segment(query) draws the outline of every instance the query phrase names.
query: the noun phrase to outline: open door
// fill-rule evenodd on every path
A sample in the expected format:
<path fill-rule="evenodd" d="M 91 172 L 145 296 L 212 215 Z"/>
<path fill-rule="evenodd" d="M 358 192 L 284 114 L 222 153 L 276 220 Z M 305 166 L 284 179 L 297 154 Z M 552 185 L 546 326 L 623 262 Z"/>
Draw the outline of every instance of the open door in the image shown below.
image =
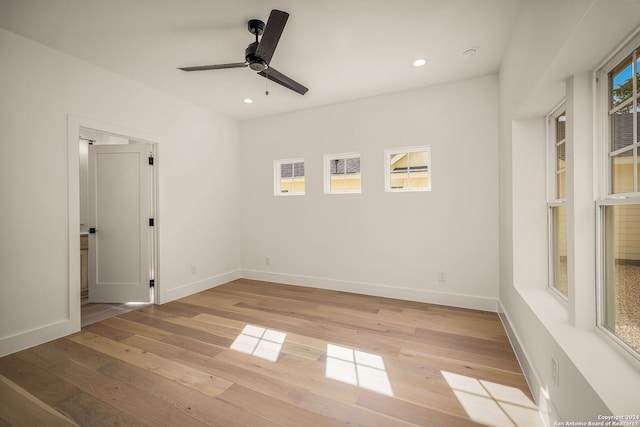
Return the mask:
<path fill-rule="evenodd" d="M 152 145 L 143 143 L 134 143 L 119 145 L 89 145 L 89 179 L 88 220 L 90 228 L 89 241 L 89 275 L 88 280 L 89 302 L 115 303 L 134 302 L 152 302 L 153 270 L 153 196 Z"/>

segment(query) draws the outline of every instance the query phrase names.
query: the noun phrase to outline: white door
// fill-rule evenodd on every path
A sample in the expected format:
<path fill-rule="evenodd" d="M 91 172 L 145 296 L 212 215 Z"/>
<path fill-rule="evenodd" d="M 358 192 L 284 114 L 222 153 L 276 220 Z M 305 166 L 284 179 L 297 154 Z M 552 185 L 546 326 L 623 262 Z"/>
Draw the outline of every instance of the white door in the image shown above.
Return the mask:
<path fill-rule="evenodd" d="M 150 144 L 136 143 L 120 145 L 89 145 L 89 190 L 88 217 L 90 230 L 89 239 L 89 256 L 88 301 L 108 303 L 137 302 L 152 302 L 150 284 L 153 279 L 153 239 L 154 235 L 150 220 L 153 216 L 152 179 L 153 174 L 149 159 L 152 154 Z"/>

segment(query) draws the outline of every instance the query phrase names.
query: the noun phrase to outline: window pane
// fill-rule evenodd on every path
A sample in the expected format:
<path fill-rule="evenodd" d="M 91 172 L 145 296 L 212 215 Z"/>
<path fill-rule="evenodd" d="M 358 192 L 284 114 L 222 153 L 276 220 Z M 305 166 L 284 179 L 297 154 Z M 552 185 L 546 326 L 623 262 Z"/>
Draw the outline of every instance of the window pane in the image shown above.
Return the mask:
<path fill-rule="evenodd" d="M 304 177 L 297 177 L 292 180 L 292 183 L 293 191 L 297 193 L 304 193 L 305 191 L 305 181 Z"/>
<path fill-rule="evenodd" d="M 360 190 L 361 188 L 361 177 L 360 173 L 351 173 L 353 174 L 349 174 L 346 176 L 345 185 L 345 189 L 348 190 Z"/>
<path fill-rule="evenodd" d="M 637 127 L 639 122 L 640 124 L 640 99 L 636 99 L 636 115 L 635 119 L 636 121 L 636 125 Z M 640 141 L 640 131 L 637 130 L 639 129 L 638 127 L 636 132 L 637 134 L 637 141 Z"/>
<path fill-rule="evenodd" d="M 563 141 L 566 137 L 566 114 L 564 111 L 561 115 L 556 118 L 556 142 Z"/>
<path fill-rule="evenodd" d="M 628 150 L 611 158 L 611 186 L 612 193 L 622 193 L 633 192 L 634 190 L 633 150 Z"/>
<path fill-rule="evenodd" d="M 294 177 L 304 177 L 304 162 L 298 162 L 294 164 Z"/>
<path fill-rule="evenodd" d="M 344 175 L 342 174 L 340 175 L 333 175 L 331 176 L 330 185 L 330 190 L 333 191 L 341 191 L 346 189 L 345 180 Z"/>
<path fill-rule="evenodd" d="M 293 176 L 293 164 L 289 163 L 285 164 L 281 164 L 280 166 L 281 172 L 281 178 L 289 178 Z"/>
<path fill-rule="evenodd" d="M 415 172 L 411 173 L 409 181 L 409 188 L 428 188 L 428 180 L 427 171 L 421 172 Z"/>
<path fill-rule="evenodd" d="M 565 206 L 551 207 L 552 213 L 552 257 L 553 281 L 552 286 L 565 296 L 568 296 L 567 263 L 567 215 Z"/>
<path fill-rule="evenodd" d="M 283 179 L 282 181 L 281 179 L 280 192 L 283 193 L 290 193 L 294 191 L 293 182 L 291 179 Z"/>
<path fill-rule="evenodd" d="M 557 171 L 564 170 L 566 167 L 566 153 L 565 151 L 566 145 L 564 142 L 556 146 L 556 154 L 557 162 L 556 169 Z"/>
<path fill-rule="evenodd" d="M 390 176 L 391 180 L 390 185 L 392 189 L 401 189 L 406 187 L 407 183 L 406 184 L 407 178 L 407 173 L 405 172 L 396 172 L 392 171 Z"/>
<path fill-rule="evenodd" d="M 636 351 L 640 351 L 640 205 L 616 205 L 605 207 L 605 273 L 604 314 L 603 325 Z"/>
<path fill-rule="evenodd" d="M 424 151 L 414 152 L 408 153 L 409 159 L 409 167 L 412 169 L 422 169 L 426 170 L 428 163 L 428 152 Z"/>
<path fill-rule="evenodd" d="M 640 47 L 636 52 L 636 62 L 635 66 L 636 76 L 636 95 L 638 91 L 638 88 L 640 88 L 640 72 L 639 68 L 640 64 Z"/>
<path fill-rule="evenodd" d="M 564 171 L 557 174 L 556 186 L 556 190 L 557 198 L 560 199 L 566 199 L 566 172 Z"/>
<path fill-rule="evenodd" d="M 350 174 L 353 173 L 360 173 L 360 159 L 361 158 L 358 157 L 354 158 L 350 158 L 346 159 L 346 173 Z"/>
<path fill-rule="evenodd" d="M 633 142 L 633 119 L 634 115 L 632 112 L 632 104 L 629 105 L 622 108 L 611 115 L 611 151 L 615 151 L 631 145 Z"/>
<path fill-rule="evenodd" d="M 640 148 L 636 148 L 637 149 L 634 149 L 635 154 L 636 174 L 635 180 L 636 178 L 636 187 L 635 191 L 640 191 L 640 182 L 637 181 L 640 180 L 640 163 L 638 160 L 638 150 L 640 150 Z"/>
<path fill-rule="evenodd" d="M 331 174 L 344 174 L 345 170 L 344 165 L 345 167 L 345 160 L 343 159 L 333 159 L 335 160 L 331 160 Z"/>
<path fill-rule="evenodd" d="M 633 88 L 632 77 L 633 69 L 631 56 L 630 56 L 622 62 L 619 66 L 610 73 L 611 103 L 611 107 L 614 107 L 622 103 L 633 95 Z"/>

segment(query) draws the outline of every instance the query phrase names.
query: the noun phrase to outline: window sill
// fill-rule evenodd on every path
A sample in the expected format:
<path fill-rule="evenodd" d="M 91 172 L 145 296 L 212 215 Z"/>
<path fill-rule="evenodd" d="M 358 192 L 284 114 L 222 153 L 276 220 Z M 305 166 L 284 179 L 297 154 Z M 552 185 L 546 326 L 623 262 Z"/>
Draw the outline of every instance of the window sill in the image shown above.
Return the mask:
<path fill-rule="evenodd" d="M 567 307 L 547 289 L 526 289 L 516 288 L 520 295 L 560 348 L 568 357 L 580 373 L 613 414 L 627 414 L 633 411 L 638 412 L 638 397 L 640 393 L 640 367 L 619 351 L 615 343 L 611 342 L 600 333 L 595 326 L 591 329 L 584 329 L 571 325 L 568 320 Z"/>

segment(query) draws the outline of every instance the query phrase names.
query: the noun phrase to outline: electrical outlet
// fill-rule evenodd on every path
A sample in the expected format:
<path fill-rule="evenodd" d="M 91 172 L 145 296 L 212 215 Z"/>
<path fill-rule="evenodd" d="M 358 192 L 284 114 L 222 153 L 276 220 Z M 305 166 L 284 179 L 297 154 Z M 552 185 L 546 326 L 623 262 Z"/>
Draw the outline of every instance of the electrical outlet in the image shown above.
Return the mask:
<path fill-rule="evenodd" d="M 557 386 L 559 386 L 559 365 L 556 359 L 552 356 L 551 359 L 551 376 L 553 383 Z"/>
<path fill-rule="evenodd" d="M 267 265 L 271 265 L 271 258 L 269 257 L 265 257 L 265 264 Z"/>
<path fill-rule="evenodd" d="M 440 271 L 438 274 L 438 281 L 441 282 L 446 282 L 446 277 L 445 272 Z"/>
<path fill-rule="evenodd" d="M 191 274 L 197 274 L 197 266 L 194 264 L 192 264 L 191 267 Z"/>

